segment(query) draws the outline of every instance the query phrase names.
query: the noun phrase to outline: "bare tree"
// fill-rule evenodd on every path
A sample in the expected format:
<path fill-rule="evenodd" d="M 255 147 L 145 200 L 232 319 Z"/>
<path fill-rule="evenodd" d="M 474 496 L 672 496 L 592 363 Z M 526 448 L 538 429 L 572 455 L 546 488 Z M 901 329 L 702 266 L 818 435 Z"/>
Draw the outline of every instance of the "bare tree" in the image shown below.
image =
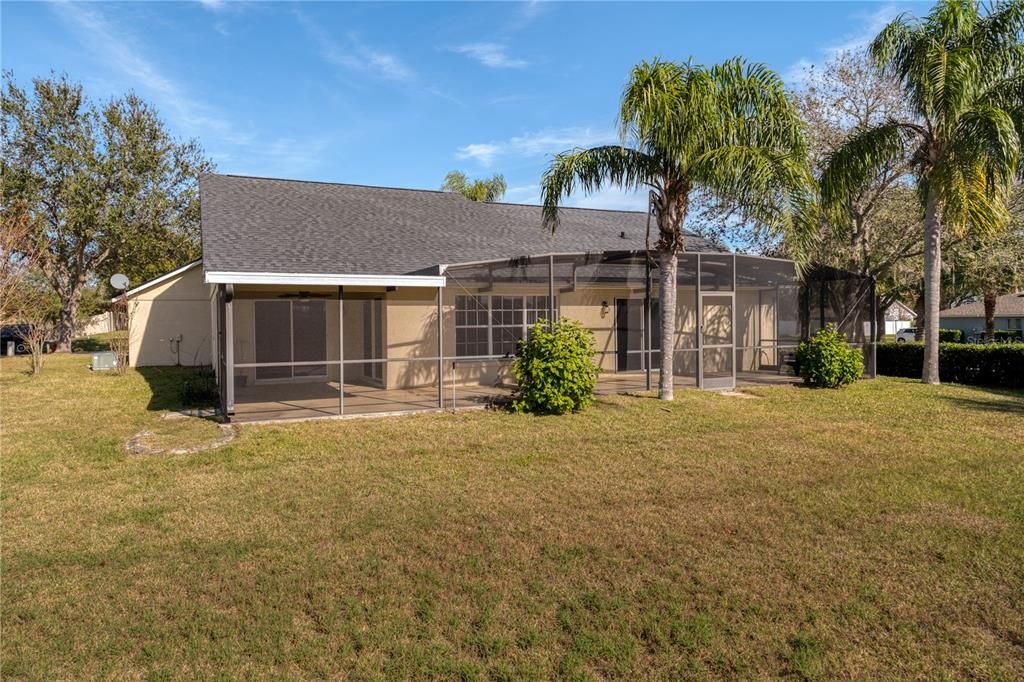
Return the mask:
<path fill-rule="evenodd" d="M 923 216 L 909 179 L 909 159 L 895 159 L 883 165 L 874 177 L 833 211 L 811 211 L 808 216 L 819 239 L 809 242 L 809 260 L 878 280 L 879 318 L 894 301 L 914 296 L 921 282 L 919 257 L 924 253 L 919 232 Z M 819 178 L 828 159 L 854 132 L 906 114 L 905 98 L 897 81 L 878 72 L 864 51 L 840 53 L 820 67 L 809 67 L 804 71 L 803 86 L 791 94 L 806 130 L 810 165 Z M 702 197 L 694 227 L 699 234 L 743 251 L 773 256 L 789 256 L 793 248 L 776 234 L 724 204 Z M 832 304 L 842 309 L 855 304 L 857 291 L 839 291 Z M 879 334 L 884 333 L 884 324 L 878 323 Z"/>
<path fill-rule="evenodd" d="M 30 238 L 33 231 L 28 212 L 12 207 L 3 213 L 0 228 L 0 324 L 14 324 L 18 311 L 18 295 L 24 283 L 28 271 L 33 260 L 33 249 Z"/>
<path fill-rule="evenodd" d="M 41 374 L 46 353 L 51 349 L 57 326 L 53 305 L 53 297 L 47 289 L 42 287 L 39 280 L 27 280 L 18 296 L 20 310 L 19 319 L 15 334 L 23 343 L 30 355 L 31 370 L 33 374 Z"/>

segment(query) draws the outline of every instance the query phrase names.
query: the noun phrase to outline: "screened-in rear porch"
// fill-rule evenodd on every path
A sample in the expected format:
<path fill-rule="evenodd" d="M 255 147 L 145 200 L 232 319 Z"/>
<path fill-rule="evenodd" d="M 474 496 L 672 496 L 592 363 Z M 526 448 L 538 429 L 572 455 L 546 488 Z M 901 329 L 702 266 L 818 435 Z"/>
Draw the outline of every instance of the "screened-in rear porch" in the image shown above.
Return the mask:
<path fill-rule="evenodd" d="M 514 387 L 511 366 L 518 343 L 538 321 L 566 317 L 578 320 L 593 333 L 596 346 L 595 361 L 601 368 L 598 393 L 637 392 L 657 387 L 661 347 L 659 330 L 660 300 L 658 267 L 642 252 L 608 252 L 597 254 L 559 254 L 443 267 L 435 286 L 392 284 L 371 285 L 277 284 L 221 284 L 214 305 L 220 339 L 219 369 L 223 406 L 238 421 L 376 414 L 482 406 L 505 399 Z M 820 280 L 813 292 L 802 285 L 793 262 L 721 253 L 681 253 L 676 286 L 676 327 L 672 347 L 676 387 L 726 388 L 745 383 L 769 383 L 793 381 L 796 344 L 824 320 L 851 318 L 840 304 L 821 306 L 821 291 L 832 292 L 832 285 Z M 856 325 L 873 318 L 861 299 L 853 322 L 844 321 L 851 343 L 859 343 L 869 356 L 875 332 Z M 844 303 L 854 301 L 844 289 Z"/>

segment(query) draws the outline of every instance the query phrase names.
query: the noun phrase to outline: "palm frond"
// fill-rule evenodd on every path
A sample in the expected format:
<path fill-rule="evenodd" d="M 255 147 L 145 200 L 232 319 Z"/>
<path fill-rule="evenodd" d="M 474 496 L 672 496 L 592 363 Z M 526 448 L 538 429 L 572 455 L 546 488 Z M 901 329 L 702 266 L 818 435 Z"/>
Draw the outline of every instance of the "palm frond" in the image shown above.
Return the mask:
<path fill-rule="evenodd" d="M 1024 4 L 1018 0 L 1010 0 L 994 4 L 990 9 L 987 15 L 979 20 L 976 28 L 975 35 L 978 48 L 997 58 L 1002 55 L 1013 57 L 1012 53 L 1019 51 L 1021 34 L 1024 30 Z"/>
<path fill-rule="evenodd" d="M 936 191 L 942 208 L 942 218 L 944 227 L 960 237 L 969 230 L 978 234 L 994 234 L 1003 228 L 1009 220 L 1007 201 L 1009 193 L 1009 184 L 993 186 L 984 168 L 977 164 L 966 163 L 962 164 L 946 163 L 931 180 L 932 191 Z"/>
<path fill-rule="evenodd" d="M 983 105 L 966 112 L 959 118 L 957 128 L 946 145 L 953 163 L 976 165 L 984 169 L 991 185 L 1006 182 L 1006 176 L 1011 176 L 1021 161 L 1021 142 L 1017 127 L 1012 116 L 1005 109 L 991 105 Z"/>
<path fill-rule="evenodd" d="M 659 188 L 666 169 L 656 158 L 634 149 L 612 145 L 584 149 L 576 149 L 556 155 L 542 177 L 541 185 L 542 213 L 545 227 L 555 231 L 559 222 L 558 208 L 562 201 L 578 189 L 589 194 L 609 185 L 618 186 L 629 191 L 646 186 Z"/>
<path fill-rule="evenodd" d="M 900 122 L 890 121 L 880 125 L 855 132 L 836 150 L 827 157 L 819 182 L 823 205 L 829 207 L 844 203 L 874 178 L 885 165 L 906 157 L 915 132 Z"/>
<path fill-rule="evenodd" d="M 918 30 L 919 22 L 915 22 L 908 14 L 901 14 L 886 25 L 869 45 L 869 53 L 876 66 L 893 77 L 902 81 L 911 69 Z"/>

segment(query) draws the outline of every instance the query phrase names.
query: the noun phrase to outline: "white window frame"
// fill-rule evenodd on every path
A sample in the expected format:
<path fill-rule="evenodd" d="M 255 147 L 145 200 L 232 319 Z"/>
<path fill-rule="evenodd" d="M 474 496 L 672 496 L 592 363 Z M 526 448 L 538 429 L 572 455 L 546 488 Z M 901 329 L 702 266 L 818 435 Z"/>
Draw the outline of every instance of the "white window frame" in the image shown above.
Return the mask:
<path fill-rule="evenodd" d="M 520 299 L 522 315 L 521 329 L 522 338 L 526 338 L 530 327 L 535 323 L 528 321 L 530 312 L 539 312 L 543 309 L 528 307 L 527 303 L 529 298 L 539 298 L 548 301 L 549 296 L 538 294 L 461 294 L 456 297 L 454 312 L 458 313 L 458 300 L 460 296 L 476 299 L 480 301 L 486 300 L 487 322 L 487 347 L 488 353 L 484 355 L 458 355 L 459 344 L 458 337 L 460 329 L 484 329 L 484 325 L 472 324 L 458 325 L 456 316 L 455 333 L 455 350 L 452 356 L 461 359 L 502 359 L 509 357 L 504 353 L 494 353 L 495 343 L 495 329 L 505 329 L 514 327 L 505 324 L 495 323 L 495 313 L 493 303 L 494 297 Z M 559 298 L 555 296 L 553 317 L 557 318 L 559 309 Z"/>

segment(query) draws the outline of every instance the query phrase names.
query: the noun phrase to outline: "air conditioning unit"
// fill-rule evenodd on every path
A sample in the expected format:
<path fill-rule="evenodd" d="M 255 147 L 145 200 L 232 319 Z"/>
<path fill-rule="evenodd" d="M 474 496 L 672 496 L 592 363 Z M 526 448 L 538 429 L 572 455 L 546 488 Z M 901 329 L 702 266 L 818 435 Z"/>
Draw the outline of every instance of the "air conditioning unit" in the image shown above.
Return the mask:
<path fill-rule="evenodd" d="M 92 353 L 91 358 L 91 363 L 90 368 L 94 371 L 103 371 L 117 369 L 117 360 L 115 352 L 105 351 Z"/>

